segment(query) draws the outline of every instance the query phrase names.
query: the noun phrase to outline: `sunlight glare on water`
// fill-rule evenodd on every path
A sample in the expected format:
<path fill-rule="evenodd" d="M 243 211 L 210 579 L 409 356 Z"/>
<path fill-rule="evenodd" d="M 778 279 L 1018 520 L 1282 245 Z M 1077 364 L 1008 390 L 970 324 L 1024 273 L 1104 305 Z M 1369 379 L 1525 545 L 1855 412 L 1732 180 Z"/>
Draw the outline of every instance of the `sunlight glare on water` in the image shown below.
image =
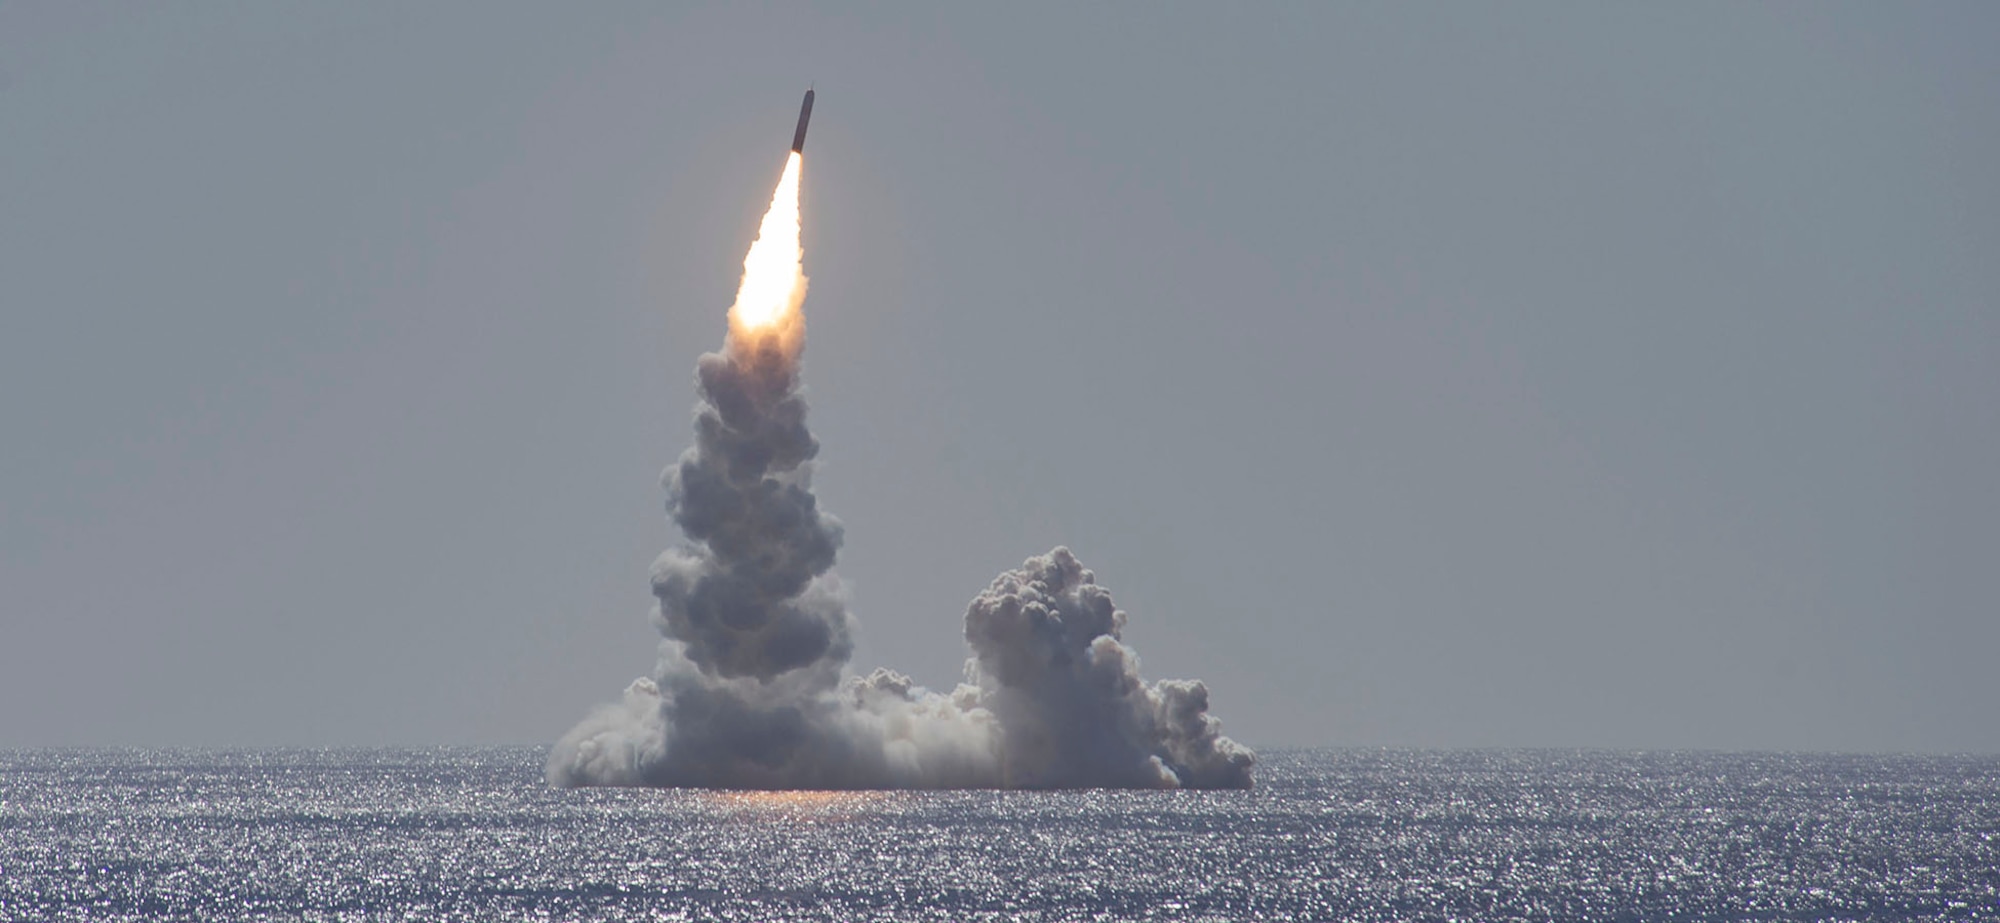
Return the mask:
<path fill-rule="evenodd" d="M 1575 752 L 1269 751 L 1253 791 L 887 792 L 740 792 L 550 788 L 540 780 L 544 749 L 303 751 L 0 751 L 0 920 L 526 919 L 915 920 L 2000 920 L 2000 757 L 1830 756 Z"/>

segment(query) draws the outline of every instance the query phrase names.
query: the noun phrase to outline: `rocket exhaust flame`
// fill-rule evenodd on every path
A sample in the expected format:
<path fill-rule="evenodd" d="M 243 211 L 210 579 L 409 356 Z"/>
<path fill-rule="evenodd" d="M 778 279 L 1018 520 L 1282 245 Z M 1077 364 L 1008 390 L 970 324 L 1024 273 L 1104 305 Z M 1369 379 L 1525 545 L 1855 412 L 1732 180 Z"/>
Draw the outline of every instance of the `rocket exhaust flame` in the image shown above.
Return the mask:
<path fill-rule="evenodd" d="M 730 334 L 734 341 L 756 341 L 775 335 L 786 347 L 785 351 L 794 356 L 803 339 L 801 307 L 806 294 L 807 280 L 802 267 L 803 250 L 800 241 L 799 186 L 803 155 L 795 150 L 790 155 L 756 238 L 745 257 L 743 274 L 736 298 L 729 312 Z"/>
<path fill-rule="evenodd" d="M 967 607 L 965 681 L 948 695 L 930 692 L 890 669 L 846 676 L 854 624 L 833 565 L 843 535 L 839 522 L 818 508 L 810 480 L 819 445 L 807 428 L 798 375 L 804 337 L 802 256 L 798 194 L 810 90 L 784 173 L 747 256 L 724 350 L 699 357 L 695 442 L 663 476 L 670 514 L 689 541 L 662 554 L 652 568 L 655 624 L 664 636 L 654 674 L 630 683 L 621 702 L 600 706 L 555 744 L 545 771 L 551 784 L 683 786 L 743 789 L 1174 787 L 1248 788 L 1255 755 L 1220 734 L 1200 681 L 1143 681 L 1136 654 L 1119 640 L 1128 617 L 1068 549 L 1059 547 L 1001 575 Z"/>

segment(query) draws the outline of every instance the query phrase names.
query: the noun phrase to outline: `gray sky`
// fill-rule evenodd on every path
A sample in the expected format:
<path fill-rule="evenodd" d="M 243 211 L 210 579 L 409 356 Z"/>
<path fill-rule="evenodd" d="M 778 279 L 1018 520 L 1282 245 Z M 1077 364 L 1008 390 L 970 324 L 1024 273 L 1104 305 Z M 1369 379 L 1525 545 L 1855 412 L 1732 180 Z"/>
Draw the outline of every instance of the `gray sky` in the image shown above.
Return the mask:
<path fill-rule="evenodd" d="M 2000 750 L 2000 62 L 1995 4 L 1527 6 L 868 8 L 42 3 L 0 7 L 0 746 L 547 742 L 652 664 L 647 565 L 672 540 L 657 474 L 688 443 L 694 357 L 714 347 L 807 82 L 820 89 L 804 176 L 809 384 L 824 503 L 849 527 L 840 566 L 862 622 L 855 667 L 892 666 L 946 689 L 958 678 L 964 605 L 997 573 L 1060 542 L 1071 546 L 1127 610 L 1148 677 L 1204 677 L 1227 732 L 1251 744 Z"/>

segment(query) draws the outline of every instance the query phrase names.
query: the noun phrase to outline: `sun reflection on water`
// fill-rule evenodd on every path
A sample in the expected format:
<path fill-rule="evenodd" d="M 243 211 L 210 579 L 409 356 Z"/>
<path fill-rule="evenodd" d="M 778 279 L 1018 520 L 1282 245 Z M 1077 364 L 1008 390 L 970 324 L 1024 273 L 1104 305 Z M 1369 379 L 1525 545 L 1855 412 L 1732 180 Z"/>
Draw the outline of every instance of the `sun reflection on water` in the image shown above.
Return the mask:
<path fill-rule="evenodd" d="M 846 821 L 865 813 L 869 807 L 882 803 L 889 797 L 889 793 L 876 791 L 797 790 L 771 791 L 721 791 L 709 793 L 707 800 L 727 814 L 755 819 Z"/>

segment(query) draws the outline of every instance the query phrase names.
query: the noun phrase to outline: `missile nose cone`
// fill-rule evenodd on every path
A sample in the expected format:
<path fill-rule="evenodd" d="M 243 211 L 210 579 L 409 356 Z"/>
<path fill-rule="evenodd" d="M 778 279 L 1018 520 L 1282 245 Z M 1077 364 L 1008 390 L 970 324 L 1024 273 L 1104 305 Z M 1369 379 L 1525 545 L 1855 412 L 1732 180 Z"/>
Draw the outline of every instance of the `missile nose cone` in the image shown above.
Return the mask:
<path fill-rule="evenodd" d="M 805 93 L 791 149 L 794 152 L 801 154 L 813 105 L 815 93 L 812 89 L 808 89 Z"/>

